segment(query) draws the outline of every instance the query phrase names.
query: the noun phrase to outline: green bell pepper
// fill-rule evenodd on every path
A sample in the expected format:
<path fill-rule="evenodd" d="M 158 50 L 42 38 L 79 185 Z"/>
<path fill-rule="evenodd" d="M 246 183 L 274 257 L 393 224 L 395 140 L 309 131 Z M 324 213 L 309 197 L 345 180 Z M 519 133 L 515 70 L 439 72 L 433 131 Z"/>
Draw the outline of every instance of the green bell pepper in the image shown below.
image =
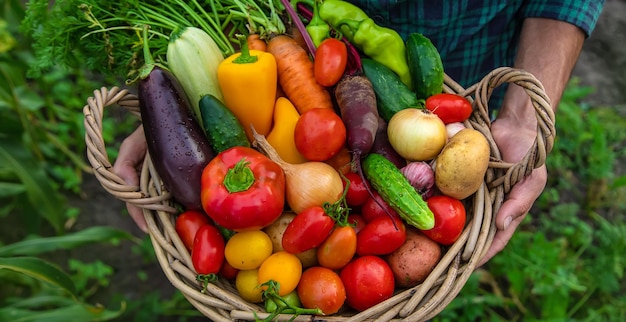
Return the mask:
<path fill-rule="evenodd" d="M 371 18 L 366 18 L 360 21 L 349 19 L 343 19 L 337 22 L 337 25 L 342 28 L 347 27 L 353 35 L 351 42 L 365 54 L 372 59 L 386 66 L 395 72 L 400 78 L 402 82 L 410 88 L 412 88 L 411 79 L 406 57 L 406 49 L 405 42 L 395 30 L 377 25 Z"/>

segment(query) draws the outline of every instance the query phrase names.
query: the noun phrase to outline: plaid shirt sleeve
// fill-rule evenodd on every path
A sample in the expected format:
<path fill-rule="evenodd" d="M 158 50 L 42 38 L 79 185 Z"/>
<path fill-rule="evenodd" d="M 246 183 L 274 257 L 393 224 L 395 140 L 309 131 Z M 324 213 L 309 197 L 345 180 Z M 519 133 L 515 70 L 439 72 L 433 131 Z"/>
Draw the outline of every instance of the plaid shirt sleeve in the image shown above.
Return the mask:
<path fill-rule="evenodd" d="M 527 1 L 522 7 L 520 12 L 522 17 L 536 17 L 549 18 L 567 22 L 577 26 L 583 30 L 588 38 L 596 24 L 601 12 L 605 0 L 589 0 L 567 1 L 552 1 L 542 0 L 540 1 Z"/>
<path fill-rule="evenodd" d="M 417 0 L 349 0 L 367 12 L 378 24 L 394 29 L 405 39 L 412 31 L 422 33 L 431 40 L 438 50 L 442 58 L 445 72 L 462 86 L 467 87 L 477 82 L 495 68 L 512 65 L 515 57 L 523 18 L 532 17 L 540 17 L 556 19 L 571 23 L 581 28 L 588 36 L 594 28 L 605 0 L 575 0 L 561 1 L 539 0 L 510 0 L 506 1 L 490 0 L 437 1 Z M 493 93 L 491 105 L 499 107 L 503 94 L 503 89 L 498 89 Z"/>

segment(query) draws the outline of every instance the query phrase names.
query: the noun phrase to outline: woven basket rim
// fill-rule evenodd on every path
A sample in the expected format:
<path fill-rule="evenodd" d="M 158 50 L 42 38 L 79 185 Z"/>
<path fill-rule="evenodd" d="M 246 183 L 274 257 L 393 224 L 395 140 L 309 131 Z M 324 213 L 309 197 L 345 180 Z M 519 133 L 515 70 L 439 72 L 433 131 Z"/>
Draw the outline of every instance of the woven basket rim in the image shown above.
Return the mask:
<path fill-rule="evenodd" d="M 389 299 L 362 312 L 345 311 L 341 314 L 314 318 L 326 321 L 388 321 L 399 318 L 409 321 L 426 321 L 440 313 L 458 294 L 491 244 L 496 231 L 495 216 L 511 187 L 542 165 L 553 146 L 556 133 L 554 122 L 555 118 L 551 103 L 541 83 L 531 74 L 523 70 L 509 67 L 501 67 L 490 72 L 479 82 L 467 88 L 462 87 L 446 74 L 444 80 L 444 92 L 458 94 L 467 98 L 473 105 L 474 111 L 468 120 L 464 122 L 465 126 L 479 131 L 487 138 L 491 151 L 491 158 L 484 182 L 475 194 L 466 199 L 468 206 L 468 219 L 466 227 L 457 241 L 446 249 L 440 261 L 423 283 L 413 288 L 400 289 Z M 87 157 L 92 166 L 94 174 L 105 190 L 120 200 L 139 206 L 143 211 L 157 259 L 167 278 L 187 299 L 200 312 L 214 321 L 253 320 L 264 317 L 265 313 L 259 305 L 248 303 L 239 297 L 232 283 L 220 280 L 208 286 L 204 293 L 200 292 L 202 285 L 196 280 L 190 255 L 174 230 L 176 208 L 153 166 L 148 153 L 142 165 L 139 187 L 128 185 L 112 171 L 112 164 L 109 160 L 102 135 L 104 107 L 117 106 L 124 108 L 140 120 L 139 103 L 136 95 L 125 89 L 114 86 L 96 89 L 83 108 Z M 495 88 L 506 83 L 512 83 L 523 88 L 530 98 L 537 118 L 537 139 L 521 161 L 517 163 L 508 163 L 503 160 L 490 132 L 491 123 L 488 107 L 489 98 Z M 301 316 L 296 319 L 311 320 L 312 316 Z"/>

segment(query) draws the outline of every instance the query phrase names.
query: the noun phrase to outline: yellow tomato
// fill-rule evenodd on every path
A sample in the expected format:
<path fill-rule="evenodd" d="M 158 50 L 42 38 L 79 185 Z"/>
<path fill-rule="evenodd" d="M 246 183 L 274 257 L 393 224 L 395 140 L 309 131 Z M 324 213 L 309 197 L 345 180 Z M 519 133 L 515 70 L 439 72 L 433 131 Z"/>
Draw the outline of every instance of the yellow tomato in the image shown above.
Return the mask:
<path fill-rule="evenodd" d="M 258 272 L 258 280 L 260 284 L 273 280 L 279 284 L 279 295 L 284 296 L 296 289 L 302 273 L 302 264 L 296 255 L 283 251 L 279 251 L 268 257 L 260 266 Z"/>
<path fill-rule="evenodd" d="M 227 242 L 225 246 L 225 257 L 229 264 L 233 267 L 240 270 L 248 270 L 258 268 L 264 260 L 272 254 L 272 242 L 269 236 L 264 232 L 260 230 L 249 231 L 239 232 L 233 235 Z"/>
<path fill-rule="evenodd" d="M 252 269 L 250 270 L 240 270 L 237 274 L 235 281 L 235 285 L 238 292 L 242 299 L 251 303 L 259 303 L 263 301 L 262 294 L 263 290 L 259 287 L 258 276 L 258 269 Z"/>

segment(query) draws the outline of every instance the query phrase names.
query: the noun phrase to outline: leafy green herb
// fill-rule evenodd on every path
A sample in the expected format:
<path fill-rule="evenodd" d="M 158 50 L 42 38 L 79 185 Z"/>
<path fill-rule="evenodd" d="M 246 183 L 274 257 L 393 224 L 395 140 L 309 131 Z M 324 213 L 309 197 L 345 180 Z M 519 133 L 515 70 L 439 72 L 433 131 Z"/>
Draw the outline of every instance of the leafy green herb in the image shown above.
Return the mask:
<path fill-rule="evenodd" d="M 223 23 L 231 21 L 239 22 L 244 20 L 231 18 L 230 7 L 221 5 L 221 2 L 209 1 L 202 4 L 197 0 L 188 1 L 178 0 L 171 1 L 161 0 L 144 1 L 134 0 L 117 2 L 90 0 L 74 0 L 56 1 L 49 9 L 49 1 L 33 0 L 28 3 L 25 19 L 22 23 L 22 30 L 34 39 L 34 48 L 36 59 L 29 71 L 29 76 L 36 77 L 52 67 L 59 64 L 75 68 L 84 68 L 106 76 L 127 77 L 133 76 L 143 64 L 141 31 L 145 25 L 149 26 L 150 39 L 149 43 L 150 49 L 156 59 L 165 62 L 165 55 L 170 34 L 177 29 L 189 26 L 199 27 L 208 33 L 219 46 L 225 56 L 234 53 L 233 42 L 225 35 Z M 240 30 L 242 24 L 230 24 L 236 30 Z"/>

